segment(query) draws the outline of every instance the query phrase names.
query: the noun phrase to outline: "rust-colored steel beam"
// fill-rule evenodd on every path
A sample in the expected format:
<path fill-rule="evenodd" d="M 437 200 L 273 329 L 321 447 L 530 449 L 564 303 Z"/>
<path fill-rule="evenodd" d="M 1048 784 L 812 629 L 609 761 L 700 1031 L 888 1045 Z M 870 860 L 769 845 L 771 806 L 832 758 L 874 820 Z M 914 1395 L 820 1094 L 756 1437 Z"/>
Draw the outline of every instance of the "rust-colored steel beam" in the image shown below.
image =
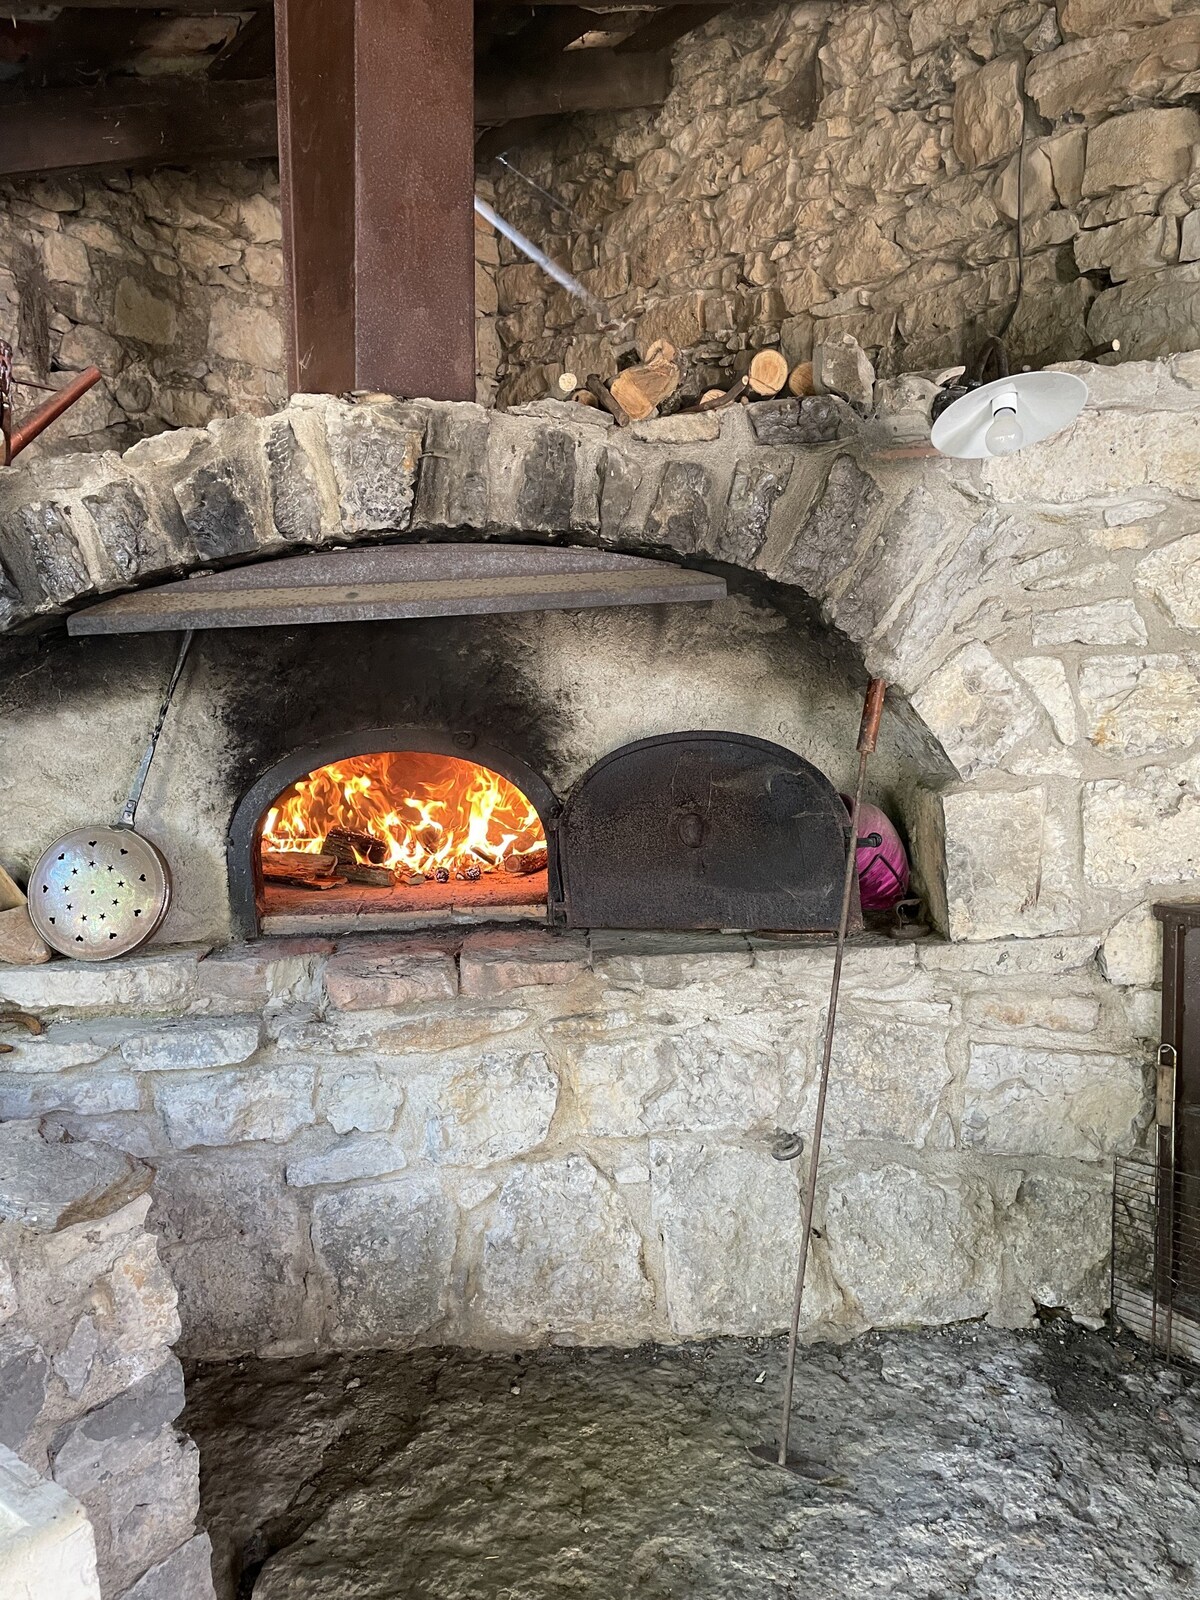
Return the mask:
<path fill-rule="evenodd" d="M 474 97 L 473 0 L 356 0 L 356 181 L 357 387 L 443 400 L 475 398 L 474 288 Z"/>
<path fill-rule="evenodd" d="M 334 26 L 326 0 L 279 0 L 276 9 L 281 175 L 288 282 L 289 377 L 293 390 L 313 393 L 365 388 L 409 397 L 474 398 L 474 80 L 472 0 L 352 0 Z"/>
<path fill-rule="evenodd" d="M 286 268 L 286 318 L 289 386 L 292 392 L 335 393 L 357 387 L 355 366 L 354 175 L 354 64 L 352 16 L 344 14 L 334 24 L 324 0 L 282 0 L 275 6 L 279 147 L 283 237 Z"/>
<path fill-rule="evenodd" d="M 93 366 L 84 370 L 23 421 L 6 434 L 4 442 L 4 465 L 9 464 L 15 456 L 36 438 L 102 378 L 100 370 Z"/>

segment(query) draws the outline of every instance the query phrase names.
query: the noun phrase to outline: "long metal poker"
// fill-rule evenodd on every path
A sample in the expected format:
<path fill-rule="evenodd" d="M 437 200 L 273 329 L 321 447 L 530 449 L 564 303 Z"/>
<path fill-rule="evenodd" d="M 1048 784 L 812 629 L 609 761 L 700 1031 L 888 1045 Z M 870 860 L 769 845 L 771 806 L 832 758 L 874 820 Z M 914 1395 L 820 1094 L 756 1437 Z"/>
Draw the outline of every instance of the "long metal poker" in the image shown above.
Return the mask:
<path fill-rule="evenodd" d="M 505 236 L 523 253 L 549 276 L 577 298 L 607 326 L 613 323 L 606 305 L 582 285 L 580 281 L 550 257 L 503 217 L 487 202 L 475 195 L 474 208 L 476 213 Z"/>
<path fill-rule="evenodd" d="M 822 1062 L 801 1230 L 800 1251 L 792 1312 L 777 1463 L 787 1467 L 799 1325 L 807 1266 L 840 983 L 855 876 L 859 821 L 869 755 L 875 751 L 887 684 L 882 679 L 871 679 L 867 688 L 857 745 L 859 768 L 850 821 L 849 839 L 829 1005 L 826 1019 Z"/>

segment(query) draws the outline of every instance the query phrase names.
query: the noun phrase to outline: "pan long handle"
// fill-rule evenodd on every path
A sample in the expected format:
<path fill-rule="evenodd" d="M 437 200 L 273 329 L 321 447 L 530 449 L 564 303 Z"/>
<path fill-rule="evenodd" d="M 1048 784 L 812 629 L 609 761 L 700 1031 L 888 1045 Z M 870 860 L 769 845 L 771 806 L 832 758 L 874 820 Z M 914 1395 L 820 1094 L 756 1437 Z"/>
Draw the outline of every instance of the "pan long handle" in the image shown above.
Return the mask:
<path fill-rule="evenodd" d="M 194 630 L 189 629 L 183 634 L 175 666 L 147 745 L 141 760 L 120 818 L 120 825 L 132 828 L 135 822 L 136 814 L 148 774 L 170 705 L 194 637 Z"/>

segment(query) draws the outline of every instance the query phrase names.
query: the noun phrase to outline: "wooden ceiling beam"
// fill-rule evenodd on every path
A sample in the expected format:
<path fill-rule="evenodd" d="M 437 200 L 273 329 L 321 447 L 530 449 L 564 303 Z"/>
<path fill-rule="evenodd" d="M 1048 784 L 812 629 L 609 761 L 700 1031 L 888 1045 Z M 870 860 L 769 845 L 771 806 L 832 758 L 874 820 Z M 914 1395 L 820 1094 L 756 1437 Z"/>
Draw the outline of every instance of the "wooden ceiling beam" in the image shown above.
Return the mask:
<path fill-rule="evenodd" d="M 250 80 L 271 77 L 275 71 L 275 27 L 271 10 L 263 9 L 254 13 L 242 28 L 216 55 L 208 72 L 209 78 L 215 81 Z"/>
<path fill-rule="evenodd" d="M 11 177 L 52 171 L 186 163 L 203 159 L 245 159 L 276 154 L 277 145 L 274 81 L 213 83 L 198 75 L 181 78 L 126 79 L 98 88 L 74 88 L 0 97 L 0 174 Z"/>
<path fill-rule="evenodd" d="M 549 68 L 545 63 L 492 71 L 487 62 L 481 63 L 475 90 L 475 123 L 494 124 L 536 116 L 646 108 L 663 104 L 670 87 L 670 62 L 666 56 L 654 54 L 619 54 L 606 48 L 564 52 Z"/>

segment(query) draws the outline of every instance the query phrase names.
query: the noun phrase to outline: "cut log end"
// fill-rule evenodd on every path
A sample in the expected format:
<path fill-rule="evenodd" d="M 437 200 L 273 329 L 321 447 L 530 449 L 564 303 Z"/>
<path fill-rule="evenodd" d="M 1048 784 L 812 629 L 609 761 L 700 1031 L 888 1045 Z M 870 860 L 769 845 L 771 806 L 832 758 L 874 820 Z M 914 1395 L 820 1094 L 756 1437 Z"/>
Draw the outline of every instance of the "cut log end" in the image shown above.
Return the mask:
<path fill-rule="evenodd" d="M 754 394 L 764 397 L 772 397 L 782 390 L 789 377 L 788 363 L 780 351 L 776 349 L 763 349 L 754 355 L 747 373 L 747 385 Z"/>

